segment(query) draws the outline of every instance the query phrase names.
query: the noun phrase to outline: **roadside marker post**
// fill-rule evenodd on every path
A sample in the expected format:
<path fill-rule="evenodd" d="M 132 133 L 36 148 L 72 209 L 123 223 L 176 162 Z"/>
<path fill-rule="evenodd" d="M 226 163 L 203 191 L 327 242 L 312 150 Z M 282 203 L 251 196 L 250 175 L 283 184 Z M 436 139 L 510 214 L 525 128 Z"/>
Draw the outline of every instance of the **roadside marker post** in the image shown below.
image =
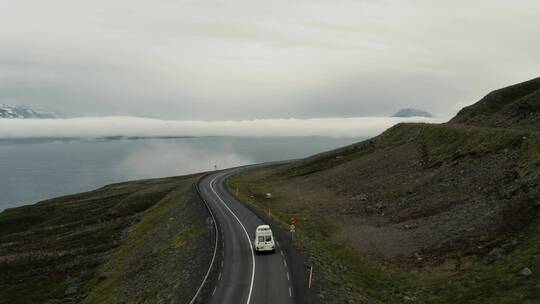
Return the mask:
<path fill-rule="evenodd" d="M 312 283 L 312 278 L 313 270 L 313 266 L 311 266 L 310 269 L 309 280 L 308 287 L 310 290 Z"/>
<path fill-rule="evenodd" d="M 213 231 L 214 227 L 214 219 L 213 221 L 212 217 L 207 217 L 206 221 L 208 228 L 209 231 Z"/>

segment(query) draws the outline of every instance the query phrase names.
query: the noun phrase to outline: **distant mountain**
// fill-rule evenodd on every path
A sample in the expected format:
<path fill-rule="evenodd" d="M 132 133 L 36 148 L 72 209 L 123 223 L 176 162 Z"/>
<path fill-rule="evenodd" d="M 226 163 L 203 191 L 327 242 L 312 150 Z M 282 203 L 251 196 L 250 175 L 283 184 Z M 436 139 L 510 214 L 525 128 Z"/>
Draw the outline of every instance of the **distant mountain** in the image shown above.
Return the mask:
<path fill-rule="evenodd" d="M 402 109 L 395 113 L 392 117 L 432 117 L 434 116 L 430 113 L 426 111 L 421 110 L 412 108 L 404 108 L 406 109 Z"/>
<path fill-rule="evenodd" d="M 21 119 L 50 119 L 58 117 L 53 113 L 35 109 L 27 106 L 17 105 L 12 106 L 10 105 L 0 105 L 0 119 L 4 118 L 13 119 L 17 118 Z"/>

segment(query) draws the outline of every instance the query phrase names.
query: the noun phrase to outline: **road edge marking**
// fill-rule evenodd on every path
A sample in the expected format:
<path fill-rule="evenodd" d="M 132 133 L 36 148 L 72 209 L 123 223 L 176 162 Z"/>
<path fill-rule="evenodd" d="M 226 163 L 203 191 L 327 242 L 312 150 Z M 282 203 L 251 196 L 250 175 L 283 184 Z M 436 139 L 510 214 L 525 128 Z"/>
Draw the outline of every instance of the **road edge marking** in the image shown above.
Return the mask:
<path fill-rule="evenodd" d="M 188 304 L 194 304 L 197 299 L 206 282 L 214 264 L 217 252 L 219 236 L 218 228 L 216 219 L 209 205 L 203 197 L 200 192 L 199 183 L 208 175 L 203 175 L 197 180 L 195 188 L 198 195 L 205 205 L 211 216 L 214 222 L 215 238 L 214 253 L 209 267 L 196 293 Z"/>
<path fill-rule="evenodd" d="M 217 178 L 227 174 L 220 174 L 222 175 L 217 175 L 211 180 L 210 184 L 210 188 L 217 198 L 234 217 L 241 226 L 244 231 L 246 238 L 248 242 L 252 257 L 252 273 L 250 287 L 246 304 L 250 304 L 251 296 L 252 294 L 255 275 L 255 256 L 249 235 L 245 227 L 241 221 L 237 216 L 229 207 L 223 200 L 215 190 L 213 186 L 214 185 Z"/>

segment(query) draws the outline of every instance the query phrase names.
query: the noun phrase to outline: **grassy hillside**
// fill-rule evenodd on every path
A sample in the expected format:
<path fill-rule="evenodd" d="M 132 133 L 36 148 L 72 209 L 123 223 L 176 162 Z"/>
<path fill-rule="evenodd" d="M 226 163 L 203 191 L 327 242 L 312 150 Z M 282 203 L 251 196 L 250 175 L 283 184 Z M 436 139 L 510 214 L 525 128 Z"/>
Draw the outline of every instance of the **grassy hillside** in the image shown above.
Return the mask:
<path fill-rule="evenodd" d="M 193 187 L 196 176 L 148 180 L 115 184 L 91 192 L 58 198 L 32 205 L 6 210 L 0 214 L 0 303 L 130 303 L 185 302 L 193 294 L 207 267 L 211 254 L 208 244 L 212 240 L 205 223 L 207 213 L 203 204 L 198 200 Z"/>
<path fill-rule="evenodd" d="M 526 128 L 540 130 L 540 78 L 536 78 L 531 80 L 494 91 L 490 93 L 478 102 L 461 110 L 450 122 L 464 124 L 480 126 L 499 127 Z"/>
<path fill-rule="evenodd" d="M 461 125 L 400 124 L 373 139 L 286 165 L 256 170 L 230 180 L 230 187 L 251 204 L 270 213 L 286 226 L 292 213 L 297 217 L 298 246 L 305 250 L 315 268 L 316 287 L 325 303 L 540 303 L 540 225 L 539 221 L 540 159 L 540 133 L 529 130 L 472 127 Z M 520 271 L 527 266 L 534 273 L 529 276 L 520 275 Z M 272 199 L 264 198 L 267 192 L 274 194 Z"/>

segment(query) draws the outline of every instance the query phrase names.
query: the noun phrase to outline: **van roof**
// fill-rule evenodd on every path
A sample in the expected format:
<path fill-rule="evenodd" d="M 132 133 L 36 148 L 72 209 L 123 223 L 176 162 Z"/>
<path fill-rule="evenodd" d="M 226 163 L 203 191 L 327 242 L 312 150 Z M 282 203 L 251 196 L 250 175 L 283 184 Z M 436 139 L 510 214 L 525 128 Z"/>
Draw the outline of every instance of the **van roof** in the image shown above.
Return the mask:
<path fill-rule="evenodd" d="M 258 231 L 262 231 L 271 230 L 269 225 L 259 225 L 256 230 Z"/>

